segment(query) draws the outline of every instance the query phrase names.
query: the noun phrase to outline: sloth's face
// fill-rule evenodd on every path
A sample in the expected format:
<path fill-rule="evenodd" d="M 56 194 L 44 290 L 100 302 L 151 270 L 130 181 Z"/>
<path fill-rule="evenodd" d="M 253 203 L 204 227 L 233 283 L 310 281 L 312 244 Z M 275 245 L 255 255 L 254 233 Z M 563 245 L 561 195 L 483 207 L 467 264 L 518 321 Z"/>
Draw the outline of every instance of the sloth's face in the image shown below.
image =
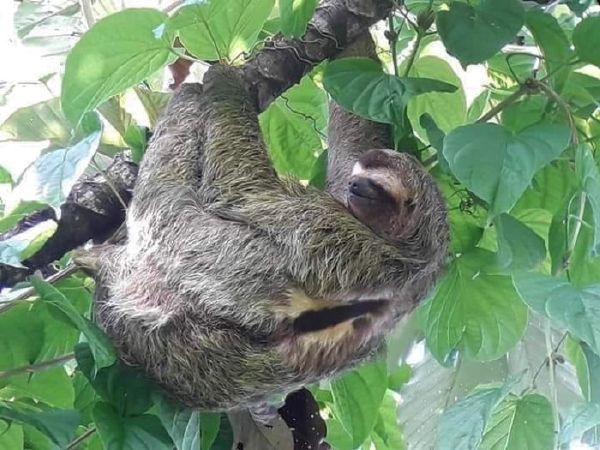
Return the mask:
<path fill-rule="evenodd" d="M 416 223 L 416 215 L 418 215 L 419 201 L 416 181 L 420 178 L 423 170 L 415 159 L 406 154 L 401 154 L 392 150 L 371 150 L 362 156 L 355 165 L 348 183 L 347 194 L 347 205 L 350 212 L 362 222 L 383 238 L 394 240 L 405 236 L 413 231 L 411 225 Z"/>

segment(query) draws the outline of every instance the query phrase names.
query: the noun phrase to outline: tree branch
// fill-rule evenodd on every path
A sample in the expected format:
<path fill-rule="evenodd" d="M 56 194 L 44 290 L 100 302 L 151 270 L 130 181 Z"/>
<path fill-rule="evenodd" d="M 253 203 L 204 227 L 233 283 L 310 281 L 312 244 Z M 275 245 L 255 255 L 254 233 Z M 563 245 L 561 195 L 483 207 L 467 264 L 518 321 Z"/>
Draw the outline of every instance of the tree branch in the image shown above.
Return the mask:
<path fill-rule="evenodd" d="M 390 0 L 323 0 L 317 9 L 302 39 L 287 39 L 279 35 L 274 38 L 242 67 L 244 78 L 259 110 L 263 111 L 282 93 L 297 82 L 317 64 L 336 55 L 375 23 L 388 15 L 392 5 Z M 102 241 L 112 234 L 124 220 L 125 212 L 118 199 L 119 196 L 129 202 L 137 174 L 136 164 L 123 157 L 117 157 L 105 173 L 111 178 L 108 183 L 101 174 L 77 184 L 61 210 L 61 215 L 56 232 L 35 255 L 23 262 L 26 269 L 0 265 L 0 287 L 11 286 L 24 279 L 36 270 L 42 270 L 69 251 L 83 244 L 89 240 Z M 55 218 L 53 211 L 49 208 L 25 218 L 12 230 L 0 237 L 4 239 L 48 218 Z M 117 187 L 118 195 L 114 192 L 111 184 Z"/>

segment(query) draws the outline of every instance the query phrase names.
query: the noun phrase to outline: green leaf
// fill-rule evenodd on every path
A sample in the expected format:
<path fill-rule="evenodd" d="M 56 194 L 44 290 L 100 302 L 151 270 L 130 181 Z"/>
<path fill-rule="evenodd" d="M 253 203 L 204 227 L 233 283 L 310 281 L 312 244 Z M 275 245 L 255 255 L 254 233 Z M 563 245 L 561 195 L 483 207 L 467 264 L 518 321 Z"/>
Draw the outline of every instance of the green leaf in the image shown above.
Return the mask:
<path fill-rule="evenodd" d="M 52 151 L 44 154 L 25 170 L 19 183 L 11 194 L 10 203 L 7 208 L 10 212 L 22 202 L 42 202 L 52 206 L 56 211 L 64 203 L 72 188 L 84 172 L 95 153 L 100 141 L 101 132 L 97 131 L 91 134 L 73 146 Z"/>
<path fill-rule="evenodd" d="M 531 308 L 549 318 L 557 325 L 568 330 L 573 335 L 588 343 L 596 353 L 600 355 L 600 285 L 594 285 L 581 289 L 577 289 L 568 282 L 557 278 L 535 273 L 522 273 L 514 276 L 514 283 L 520 296 Z"/>
<path fill-rule="evenodd" d="M 179 33 L 179 37 L 185 48 L 201 60 L 222 60 L 228 58 L 232 60 L 238 58 L 251 49 L 255 43 L 263 25 L 269 16 L 274 4 L 274 0 L 232 0 L 226 1 L 210 0 L 205 2 L 187 5 L 178 10 L 173 17 L 169 19 L 169 28 Z"/>
<path fill-rule="evenodd" d="M 456 350 L 462 351 L 467 357 L 483 361 L 493 360 L 500 357 L 516 344 L 524 332 L 527 322 L 527 308 L 520 300 L 515 291 L 510 277 L 495 272 L 491 267 L 494 262 L 494 254 L 480 249 L 474 249 L 453 260 L 447 274 L 440 282 L 432 299 L 421 307 L 425 323 L 425 334 L 428 347 L 439 362 L 443 362 Z"/>
<path fill-rule="evenodd" d="M 546 72 L 552 74 L 550 78 L 556 91 L 560 92 L 571 70 L 570 66 L 566 64 L 571 58 L 572 54 L 569 41 L 560 25 L 555 17 L 538 9 L 529 9 L 526 14 L 526 26 L 531 32 L 545 59 Z"/>
<path fill-rule="evenodd" d="M 397 422 L 397 403 L 389 390 L 385 395 L 378 413 L 378 418 L 372 433 L 371 434 L 371 440 L 375 443 L 377 450 L 403 450 L 407 448 L 404 441 L 402 434 Z"/>
<path fill-rule="evenodd" d="M 318 0 L 280 0 L 278 1 L 281 20 L 281 32 L 287 37 L 291 37 L 300 38 L 305 32 L 308 22 L 312 17 L 318 2 Z"/>
<path fill-rule="evenodd" d="M 495 218 L 494 222 L 497 230 L 499 264 L 504 268 L 513 270 L 533 268 L 545 259 L 546 254 L 545 241 L 527 226 L 515 218 L 507 214 L 501 214 Z"/>
<path fill-rule="evenodd" d="M 0 131 L 11 135 L 13 139 L 21 141 L 32 141 L 49 140 L 61 143 L 67 143 L 70 137 L 70 128 L 67 124 L 60 107 L 60 98 L 54 98 L 19 109 L 10 115 L 0 127 Z"/>
<path fill-rule="evenodd" d="M 578 150 L 576 156 L 576 174 L 582 188 L 587 194 L 587 200 L 593 212 L 594 232 L 594 237 L 593 242 L 590 248 L 590 252 L 592 256 L 600 256 L 600 175 L 598 168 L 590 150 L 586 146 L 581 146 Z"/>
<path fill-rule="evenodd" d="M 314 163 L 311 169 L 311 174 L 309 184 L 323 190 L 325 189 L 327 182 L 327 175 L 328 153 L 327 149 L 322 152 Z"/>
<path fill-rule="evenodd" d="M 4 232 L 9 230 L 14 227 L 17 223 L 32 213 L 39 210 L 47 206 L 42 203 L 38 202 L 19 202 L 12 211 L 11 211 L 0 220 L 0 232 Z"/>
<path fill-rule="evenodd" d="M 471 64 L 481 63 L 495 54 L 505 45 L 509 43 L 520 30 L 525 20 L 525 13 L 522 3 L 517 0 L 482 0 L 478 5 L 472 6 L 459 2 L 450 3 L 448 11 L 440 10 L 436 16 L 436 23 L 438 31 L 448 53 L 457 58 L 463 66 Z"/>
<path fill-rule="evenodd" d="M 351 436 L 354 448 L 359 447 L 371 433 L 377 419 L 377 413 L 382 402 L 387 386 L 387 373 L 384 361 L 379 361 L 364 365 L 333 380 L 331 386 L 334 402 L 332 406 L 335 416 L 339 421 L 346 432 Z"/>
<path fill-rule="evenodd" d="M 275 169 L 281 174 L 291 174 L 303 180 L 311 178 L 312 168 L 323 148 L 320 133 L 326 128 L 327 120 L 327 97 L 323 90 L 317 87 L 309 76 L 304 76 L 300 83 L 291 88 L 269 106 L 267 110 L 259 116 L 259 122 Z"/>
<path fill-rule="evenodd" d="M 543 121 L 546 107 L 548 103 L 548 98 L 544 95 L 530 95 L 520 101 L 515 102 L 503 109 L 501 116 L 501 125 L 513 132 L 518 133 L 531 126 Z"/>
<path fill-rule="evenodd" d="M 19 450 L 23 448 L 24 444 L 23 432 L 23 428 L 19 425 L 13 423 L 0 420 L 0 450 Z"/>
<path fill-rule="evenodd" d="M 576 369 L 577 376 L 583 397 L 587 401 L 593 403 L 600 404 L 600 356 L 593 352 L 589 345 L 568 335 L 565 345 L 565 352 L 569 359 Z"/>
<path fill-rule="evenodd" d="M 218 434 L 210 450 L 230 450 L 233 446 L 233 432 L 231 424 L 226 414 L 221 414 L 219 430 Z M 205 450 L 202 446 L 201 450 Z"/>
<path fill-rule="evenodd" d="M 577 55 L 582 61 L 590 63 L 600 67 L 600 54 L 598 50 L 600 47 L 600 16 L 589 16 L 581 21 L 575 28 L 573 35 L 573 43 L 575 47 L 575 51 Z"/>
<path fill-rule="evenodd" d="M 52 220 L 47 220 L 39 223 L 32 227 L 1 241 L 0 242 L 0 263 L 16 267 L 24 267 L 21 262 L 29 257 L 39 250 L 49 237 L 52 236 L 57 228 L 57 223 Z"/>
<path fill-rule="evenodd" d="M 335 450 L 355 450 L 356 447 L 353 443 L 352 438 L 339 421 L 334 418 L 330 418 L 327 422 L 327 429 L 326 442 L 330 444 Z"/>
<path fill-rule="evenodd" d="M 218 413 L 202 413 L 198 410 L 193 410 L 174 403 L 162 395 L 154 395 L 155 402 L 158 406 L 158 416 L 177 448 L 177 450 L 209 450 L 217 437 L 220 427 L 221 415 Z"/>
<path fill-rule="evenodd" d="M 517 134 L 513 134 L 499 125 L 488 123 L 459 127 L 448 134 L 445 139 L 443 152 L 454 175 L 471 191 L 490 204 L 493 212 L 499 214 L 510 210 L 530 183 L 536 172 L 558 156 L 568 146 L 570 135 L 569 129 L 562 125 L 541 124 L 530 127 Z"/>
<path fill-rule="evenodd" d="M 482 387 L 457 402 L 445 411 L 441 417 L 438 450 L 474 450 L 478 448 L 488 421 L 494 409 L 509 393 L 513 383 L 510 381 L 500 387 Z"/>
<path fill-rule="evenodd" d="M 568 162 L 559 160 L 541 169 L 535 176 L 532 183 L 521 197 L 515 206 L 514 210 L 537 209 L 542 208 L 548 210 L 551 214 L 555 214 L 563 210 L 565 202 L 572 194 L 577 185 L 573 172 Z"/>
<path fill-rule="evenodd" d="M 585 403 L 576 406 L 571 409 L 564 420 L 561 428 L 559 440 L 560 444 L 567 444 L 574 440 L 579 439 L 586 431 L 595 427 L 600 426 L 600 404 L 596 403 Z"/>
<path fill-rule="evenodd" d="M 138 416 L 124 417 L 119 416 L 115 410 L 107 403 L 100 402 L 94 407 L 93 414 L 94 420 L 103 443 L 106 450 L 138 450 L 142 449 L 163 450 L 172 450 L 173 443 L 164 429 L 156 416 L 146 414 Z"/>
<path fill-rule="evenodd" d="M 131 86 L 142 81 L 174 58 L 171 49 L 172 35 L 165 31 L 166 15 L 158 10 L 144 8 L 132 9 L 123 10 L 100 20 L 82 36 L 67 57 L 62 86 L 61 104 L 65 116 L 74 124 L 78 123 L 85 112 L 90 111 L 107 99 Z"/>
<path fill-rule="evenodd" d="M 47 436 L 57 445 L 61 448 L 65 448 L 75 436 L 76 429 L 79 424 L 79 414 L 73 410 L 50 409 L 40 410 L 34 410 L 25 406 L 19 407 L 13 402 L 8 403 L 0 403 L 0 418 L 16 422 L 22 424 L 27 424 L 32 426 Z"/>
<path fill-rule="evenodd" d="M 457 87 L 444 82 L 427 78 L 398 77 L 384 73 L 379 63 L 369 58 L 344 58 L 329 63 L 325 70 L 323 81 L 324 87 L 334 99 L 338 103 L 343 107 L 365 118 L 384 123 L 402 123 L 404 115 L 404 110 L 408 102 L 412 97 L 429 92 L 437 91 L 442 92 L 455 92 Z"/>
<path fill-rule="evenodd" d="M 538 394 L 530 394 L 519 398 L 509 398 L 499 405 L 489 421 L 484 437 L 479 448 L 483 450 L 503 449 L 508 450 L 554 450 L 554 422 L 551 404 L 546 397 Z"/>
<path fill-rule="evenodd" d="M 97 372 L 93 355 L 88 344 L 82 343 L 75 346 L 75 354 L 79 369 L 90 382 L 98 394 L 115 408 L 121 416 L 139 415 L 149 410 L 153 405 L 152 396 L 157 387 L 144 374 L 141 369 L 128 366 L 118 362 L 109 367 L 100 368 Z"/>
<path fill-rule="evenodd" d="M 51 407 L 71 409 L 73 405 L 74 392 L 71 379 L 62 366 L 58 366 L 49 369 L 24 376 L 17 376 L 10 379 L 8 386 L 3 389 L 2 394 L 3 398 L 8 398 L 31 399 L 37 402 L 41 402 Z"/>
<path fill-rule="evenodd" d="M 425 129 L 421 125 L 420 121 L 423 114 L 428 114 L 442 131 L 446 133 L 465 123 L 467 110 L 465 95 L 460 78 L 456 75 L 449 64 L 442 59 L 434 56 L 425 56 L 415 60 L 409 75 L 421 78 L 435 79 L 460 87 L 453 92 L 430 92 L 414 97 L 408 102 L 407 115 L 414 131 L 420 139 L 430 143 Z"/>
<path fill-rule="evenodd" d="M 116 360 L 116 354 L 111 342 L 107 336 L 92 322 L 81 314 L 58 289 L 35 275 L 30 281 L 40 296 L 41 300 L 53 306 L 59 311 L 78 329 L 84 334 L 88 341 L 98 368 L 106 367 L 112 365 Z"/>

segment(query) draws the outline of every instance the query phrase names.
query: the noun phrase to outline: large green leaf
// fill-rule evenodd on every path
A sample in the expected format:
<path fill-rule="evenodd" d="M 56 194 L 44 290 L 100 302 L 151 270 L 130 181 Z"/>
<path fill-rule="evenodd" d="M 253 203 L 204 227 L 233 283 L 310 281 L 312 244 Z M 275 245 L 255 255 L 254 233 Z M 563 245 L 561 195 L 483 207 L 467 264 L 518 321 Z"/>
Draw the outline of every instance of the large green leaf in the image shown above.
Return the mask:
<path fill-rule="evenodd" d="M 176 404 L 170 400 L 159 394 L 154 396 L 155 402 L 158 406 L 158 416 L 177 448 L 177 450 L 209 450 L 217 437 L 220 428 L 221 418 L 220 413 L 203 413 L 198 410 L 194 410 Z"/>
<path fill-rule="evenodd" d="M 387 388 L 387 372 L 385 362 L 380 361 L 364 365 L 332 381 L 331 386 L 333 397 L 333 411 L 343 428 L 351 438 L 355 448 L 359 447 L 369 435 L 377 420 L 377 413 L 382 402 Z"/>
<path fill-rule="evenodd" d="M 41 300 L 51 305 L 61 312 L 68 321 L 74 326 L 82 332 L 88 341 L 96 363 L 96 367 L 100 368 L 112 365 L 116 360 L 116 354 L 113 346 L 109 338 L 92 322 L 81 314 L 58 289 L 37 276 L 31 278 L 31 282 L 40 296 Z"/>
<path fill-rule="evenodd" d="M 227 1 L 215 0 L 210 0 L 205 2 L 196 2 L 183 7 L 169 20 L 169 28 L 179 33 L 179 37 L 185 48 L 200 59 L 211 60 L 235 59 L 251 49 L 255 43 L 258 36 L 274 5 L 274 0 L 231 0 Z"/>
<path fill-rule="evenodd" d="M 514 275 L 514 283 L 521 298 L 533 309 L 551 319 L 556 325 L 566 329 L 575 336 L 588 343 L 595 353 L 600 354 L 600 285 L 594 285 L 581 289 L 577 289 L 568 282 L 555 277 L 534 273 L 523 273 Z"/>
<path fill-rule="evenodd" d="M 489 422 L 479 449 L 484 450 L 494 450 L 498 449 L 511 450 L 554 450 L 554 422 L 552 410 L 552 406 L 546 397 L 538 394 L 530 394 L 519 398 L 507 398 L 494 412 Z"/>
<path fill-rule="evenodd" d="M 598 50 L 600 47 L 600 16 L 591 16 L 582 20 L 576 27 L 573 33 L 573 42 L 577 56 L 582 60 L 600 67 L 600 54 Z"/>
<path fill-rule="evenodd" d="M 544 240 L 528 227 L 520 221 L 508 214 L 501 214 L 495 218 L 494 222 L 496 226 L 498 242 L 498 256 L 500 265 L 504 268 L 513 270 L 533 268 L 543 261 L 546 255 L 546 250 Z"/>
<path fill-rule="evenodd" d="M 158 417 L 148 414 L 137 416 L 121 417 L 108 403 L 98 402 L 94 408 L 93 413 L 94 421 L 106 450 L 138 450 L 142 449 L 163 450 L 172 450 L 173 443 L 159 421 Z"/>
<path fill-rule="evenodd" d="M 437 29 L 448 52 L 457 58 L 464 66 L 482 62 L 495 54 L 505 45 L 509 43 L 520 30 L 525 20 L 525 13 L 522 3 L 518 0 L 483 0 L 475 6 L 460 2 L 452 2 L 448 11 L 438 11 L 436 18 Z"/>
<path fill-rule="evenodd" d="M 0 420 L 0 450 L 9 450 L 22 449 L 24 444 L 23 433 L 23 429 L 20 425 L 13 423 Z"/>
<path fill-rule="evenodd" d="M 403 450 L 407 448 L 397 421 L 397 410 L 398 406 L 396 401 L 390 391 L 387 391 L 385 395 L 378 413 L 378 418 L 370 437 L 371 441 L 375 444 L 377 450 Z"/>
<path fill-rule="evenodd" d="M 587 193 L 587 200 L 592 209 L 594 226 L 594 235 L 593 242 L 590 248 L 590 252 L 592 256 L 600 256 L 600 174 L 598 168 L 590 150 L 586 146 L 582 146 L 577 150 L 576 161 L 576 173 L 582 189 Z"/>
<path fill-rule="evenodd" d="M 174 57 L 171 50 L 172 35 L 166 31 L 165 24 L 168 16 L 155 9 L 141 8 L 139 9 L 126 9 L 100 20 L 84 34 L 69 54 L 67 58 L 63 80 L 61 104 L 65 115 L 71 122 L 78 123 L 84 113 L 91 110 L 110 97 L 135 84 L 140 82 L 166 64 Z"/>
<path fill-rule="evenodd" d="M 6 208 L 11 211 L 18 206 L 20 202 L 43 202 L 58 210 L 64 202 L 75 184 L 84 172 L 95 153 L 100 141 L 101 132 L 97 131 L 91 134 L 73 146 L 52 151 L 44 154 L 25 170 L 19 183 L 11 194 L 10 203 Z"/>
<path fill-rule="evenodd" d="M 78 368 L 88 380 L 96 391 L 106 402 L 110 403 L 121 416 L 139 415 L 148 411 L 153 405 L 152 395 L 156 387 L 144 374 L 140 369 L 125 365 L 119 361 L 111 366 L 98 369 L 88 343 L 80 343 L 75 348 L 75 352 Z"/>
<path fill-rule="evenodd" d="M 445 139 L 443 152 L 453 173 L 468 189 L 490 204 L 492 210 L 496 215 L 510 210 L 530 183 L 536 172 L 558 156 L 568 146 L 570 134 L 569 129 L 562 125 L 541 124 L 530 127 L 517 134 L 513 134 L 499 125 L 488 123 L 459 127 L 448 134 Z"/>
<path fill-rule="evenodd" d="M 510 277 L 496 273 L 491 267 L 494 261 L 494 254 L 480 249 L 474 249 L 453 260 L 447 274 L 439 284 L 433 298 L 421 307 L 425 325 L 425 334 L 428 347 L 436 358 L 443 362 L 457 349 L 468 357 L 483 361 L 496 359 L 508 351 L 521 337 L 527 324 L 527 308 L 520 300 L 513 287 Z"/>
<path fill-rule="evenodd" d="M 278 1 L 281 20 L 281 31 L 285 36 L 298 38 L 302 36 L 306 29 L 308 22 L 312 17 L 318 2 L 318 0 L 280 0 Z"/>
<path fill-rule="evenodd" d="M 51 439 L 60 448 L 65 448 L 75 436 L 76 429 L 79 423 L 79 414 L 73 410 L 49 409 L 33 409 L 25 405 L 20 406 L 13 402 L 7 403 L 0 403 L 0 418 L 23 424 L 31 425 Z"/>
<path fill-rule="evenodd" d="M 567 63 L 572 56 L 572 52 L 570 48 L 570 44 L 563 30 L 555 17 L 538 9 L 532 9 L 527 11 L 526 16 L 526 25 L 531 32 L 544 57 L 547 72 L 552 74 L 551 79 L 554 87 L 556 91 L 560 92 L 571 70 Z"/>
<path fill-rule="evenodd" d="M 412 98 L 408 103 L 407 114 L 414 131 L 421 140 L 428 142 L 426 130 L 421 125 L 420 119 L 423 114 L 428 114 L 442 131 L 446 133 L 465 123 L 467 110 L 465 95 L 460 78 L 456 75 L 449 64 L 442 59 L 434 56 L 427 56 L 417 59 L 411 68 L 410 75 L 415 77 L 436 79 L 450 84 L 459 87 L 455 92 L 430 92 Z"/>
<path fill-rule="evenodd" d="M 445 411 L 441 418 L 438 446 L 438 450 L 474 450 L 478 448 L 488 421 L 494 409 L 508 394 L 512 386 L 512 382 L 500 386 L 490 387 L 482 387 L 457 402 Z"/>
<path fill-rule="evenodd" d="M 291 88 L 269 106 L 267 110 L 259 116 L 259 122 L 274 166 L 280 174 L 291 174 L 301 179 L 309 179 L 312 173 L 312 169 L 323 147 L 320 134 L 326 128 L 327 118 L 327 97 L 323 90 L 317 87 L 309 76 L 305 76 L 300 83 Z"/>
<path fill-rule="evenodd" d="M 399 77 L 384 73 L 379 63 L 369 58 L 344 58 L 327 64 L 323 80 L 324 87 L 340 106 L 361 116 L 378 122 L 394 124 L 402 123 L 407 102 L 413 97 L 428 92 L 454 92 L 458 87 L 438 80 L 427 78 Z"/>

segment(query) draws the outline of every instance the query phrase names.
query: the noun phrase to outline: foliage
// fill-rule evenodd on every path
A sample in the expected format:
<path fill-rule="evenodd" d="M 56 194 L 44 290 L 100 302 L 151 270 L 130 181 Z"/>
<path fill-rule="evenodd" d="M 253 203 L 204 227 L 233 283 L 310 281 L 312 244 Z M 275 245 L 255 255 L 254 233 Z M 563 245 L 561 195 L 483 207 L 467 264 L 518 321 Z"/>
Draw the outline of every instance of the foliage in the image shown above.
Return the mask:
<path fill-rule="evenodd" d="M 335 450 L 412 448 L 539 450 L 568 447 L 575 441 L 600 446 L 600 51 L 600 9 L 589 0 L 550 2 L 545 6 L 517 0 L 407 0 L 375 31 L 383 64 L 364 58 L 342 59 L 320 65 L 280 97 L 260 117 L 260 124 L 276 170 L 323 188 L 325 176 L 328 95 L 358 115 L 391 125 L 398 149 L 416 154 L 437 180 L 448 204 L 452 240 L 447 271 L 430 297 L 389 340 L 387 362 L 383 357 L 312 389 L 327 420 L 327 440 Z M 159 1 L 135 2 L 137 8 L 117 9 L 114 1 L 25 0 L 13 3 L 13 42 L 25 62 L 11 63 L 10 80 L 0 84 L 0 194 L 2 202 L 1 232 L 9 230 L 23 217 L 48 205 L 57 213 L 81 176 L 102 170 L 116 153 L 130 148 L 139 161 L 145 145 L 145 127 L 153 127 L 165 99 L 166 66 L 179 58 L 242 63 L 274 33 L 300 38 L 317 5 L 317 0 L 201 0 L 155 8 Z M 37 276 L 2 292 L 0 299 L 0 449 L 82 448 L 87 449 L 218 449 L 231 447 L 231 428 L 223 415 L 189 410 L 171 402 L 139 372 L 116 362 L 111 342 L 94 324 L 90 313 L 93 282 L 79 272 L 52 284 Z M 8 235 L 0 242 L 0 264 L 18 267 L 56 231 L 56 222 L 50 218 L 29 229 Z M 65 268 L 69 254 L 55 264 Z"/>

